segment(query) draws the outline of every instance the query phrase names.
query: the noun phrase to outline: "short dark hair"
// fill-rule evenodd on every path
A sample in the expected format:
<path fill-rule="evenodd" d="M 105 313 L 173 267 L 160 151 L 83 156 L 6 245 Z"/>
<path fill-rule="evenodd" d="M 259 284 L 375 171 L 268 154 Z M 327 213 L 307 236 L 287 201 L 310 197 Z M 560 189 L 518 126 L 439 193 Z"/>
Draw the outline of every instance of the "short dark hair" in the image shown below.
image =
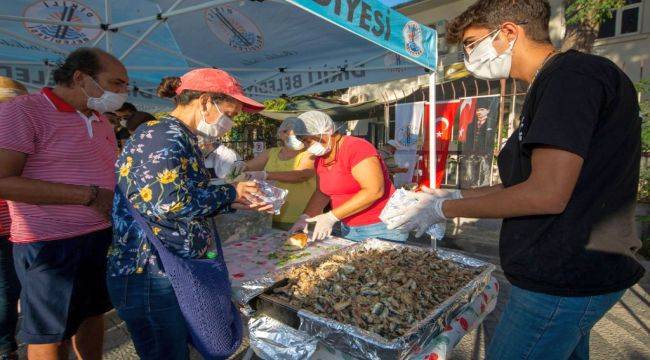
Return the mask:
<path fill-rule="evenodd" d="M 138 111 L 136 107 L 131 103 L 127 102 L 125 102 L 117 111 L 121 112 L 125 111 L 136 112 Z"/>
<path fill-rule="evenodd" d="M 109 54 L 97 48 L 91 48 L 83 47 L 77 49 L 68 55 L 68 57 L 61 63 L 57 67 L 53 72 L 53 79 L 57 85 L 61 85 L 68 86 L 72 85 L 74 73 L 78 70 L 92 77 L 94 77 L 103 70 L 101 59 L 101 56 Z"/>
<path fill-rule="evenodd" d="M 528 38 L 534 41 L 542 43 L 550 43 L 549 27 L 550 13 L 550 6 L 547 0 L 479 0 L 461 14 L 448 23 L 447 28 L 446 38 L 449 43 L 457 43 L 461 42 L 464 31 L 471 26 L 485 27 L 491 29 L 496 29 L 503 23 L 508 21 L 520 24 L 525 30 Z"/>

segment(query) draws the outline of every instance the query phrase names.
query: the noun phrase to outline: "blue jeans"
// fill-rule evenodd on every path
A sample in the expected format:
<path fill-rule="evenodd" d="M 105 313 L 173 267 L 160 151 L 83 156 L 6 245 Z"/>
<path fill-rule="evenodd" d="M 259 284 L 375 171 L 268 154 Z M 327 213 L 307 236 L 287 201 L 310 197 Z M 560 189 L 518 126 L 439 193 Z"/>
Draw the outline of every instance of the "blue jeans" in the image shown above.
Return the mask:
<path fill-rule="evenodd" d="M 0 236 L 0 356 L 8 354 L 16 350 L 17 346 L 15 338 L 15 334 L 17 323 L 17 305 L 21 287 L 15 272 L 12 251 L 12 245 L 8 240 L 6 236 Z"/>
<path fill-rule="evenodd" d="M 621 291 L 604 295 L 584 297 L 565 297 L 555 296 L 529 291 L 513 286 L 511 291 L 509 300 L 498 324 L 487 351 L 487 360 L 524 360 L 545 359 L 562 360 L 566 359 L 579 360 L 589 359 L 589 336 L 592 328 L 617 301 L 621 299 L 625 291 Z"/>
<path fill-rule="evenodd" d="M 156 359 L 185 360 L 189 358 L 189 352 L 188 343 L 190 338 L 186 324 L 171 284 L 167 277 L 148 273 L 123 276 L 108 276 L 107 281 L 110 297 L 118 314 L 125 322 L 132 338 L 137 352 L 141 359 Z"/>
<path fill-rule="evenodd" d="M 400 232 L 396 230 L 388 230 L 386 226 L 382 221 L 374 224 L 359 226 L 349 226 L 341 223 L 341 234 L 343 238 L 353 241 L 362 241 L 371 238 L 401 242 L 406 242 L 409 234 Z"/>

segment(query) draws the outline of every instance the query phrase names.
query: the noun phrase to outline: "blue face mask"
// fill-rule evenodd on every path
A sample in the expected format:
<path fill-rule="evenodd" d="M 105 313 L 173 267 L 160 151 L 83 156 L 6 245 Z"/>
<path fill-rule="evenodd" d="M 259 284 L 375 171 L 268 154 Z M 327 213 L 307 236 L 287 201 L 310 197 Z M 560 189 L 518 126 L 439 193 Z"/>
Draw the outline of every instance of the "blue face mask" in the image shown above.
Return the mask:
<path fill-rule="evenodd" d="M 292 134 L 288 136 L 286 142 L 285 140 L 285 145 L 289 148 L 293 150 L 302 150 L 304 147 L 304 145 L 300 140 L 299 141 L 295 135 Z"/>

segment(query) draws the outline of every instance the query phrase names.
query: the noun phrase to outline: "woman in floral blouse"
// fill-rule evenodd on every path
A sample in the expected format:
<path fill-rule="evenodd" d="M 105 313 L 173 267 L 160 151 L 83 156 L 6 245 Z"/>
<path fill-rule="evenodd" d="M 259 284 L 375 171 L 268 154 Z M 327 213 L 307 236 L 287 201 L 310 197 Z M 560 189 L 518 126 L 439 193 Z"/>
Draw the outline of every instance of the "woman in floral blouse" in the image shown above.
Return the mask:
<path fill-rule="evenodd" d="M 126 323 L 140 357 L 144 359 L 187 359 L 189 335 L 174 292 L 155 250 L 129 212 L 126 201 L 130 201 L 146 221 L 158 239 L 170 250 L 180 257 L 201 259 L 219 239 L 211 220 L 214 215 L 231 211 L 236 208 L 250 208 L 251 204 L 244 204 L 246 195 L 257 191 L 256 183 L 238 183 L 236 187 L 229 185 L 211 185 L 209 173 L 204 166 L 202 154 L 197 144 L 199 136 L 216 137 L 230 130 L 232 123 L 231 118 L 241 111 L 257 111 L 264 109 L 262 105 L 246 97 L 235 79 L 223 71 L 214 69 L 196 69 L 179 78 L 164 78 L 157 92 L 162 97 L 173 97 L 177 106 L 169 115 L 141 126 L 126 144 L 116 164 L 117 188 L 113 210 L 114 237 L 108 260 L 108 285 L 111 299 L 120 316 Z"/>

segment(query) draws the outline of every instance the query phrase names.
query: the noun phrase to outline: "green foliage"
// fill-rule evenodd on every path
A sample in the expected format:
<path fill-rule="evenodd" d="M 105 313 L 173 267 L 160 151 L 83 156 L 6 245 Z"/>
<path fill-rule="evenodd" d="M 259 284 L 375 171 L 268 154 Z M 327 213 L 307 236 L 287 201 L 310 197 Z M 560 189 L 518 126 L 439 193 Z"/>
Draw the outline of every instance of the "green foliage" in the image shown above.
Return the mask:
<path fill-rule="evenodd" d="M 233 119 L 234 124 L 232 129 L 228 136 L 228 141 L 245 141 L 257 139 L 267 139 L 274 136 L 279 123 L 277 120 L 270 119 L 265 117 L 260 114 L 254 114 L 242 112 Z M 277 98 L 264 101 L 266 110 L 277 111 L 286 110 L 289 100 L 282 98 Z"/>
<path fill-rule="evenodd" d="M 584 24 L 595 27 L 603 21 L 612 18 L 612 9 L 617 9 L 621 7 L 625 4 L 625 0 L 569 0 L 566 12 L 567 23 L 571 25 Z"/>

